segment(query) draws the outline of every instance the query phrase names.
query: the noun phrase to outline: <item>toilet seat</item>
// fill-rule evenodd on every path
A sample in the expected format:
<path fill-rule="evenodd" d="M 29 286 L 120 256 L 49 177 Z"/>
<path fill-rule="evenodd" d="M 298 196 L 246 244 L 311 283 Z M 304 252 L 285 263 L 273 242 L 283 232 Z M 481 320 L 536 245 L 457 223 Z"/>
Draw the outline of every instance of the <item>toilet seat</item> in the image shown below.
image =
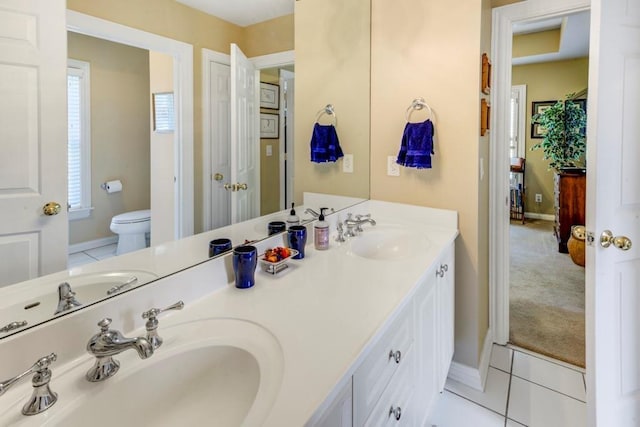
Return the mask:
<path fill-rule="evenodd" d="M 112 218 L 112 223 L 117 224 L 131 224 L 150 221 L 150 210 L 149 209 L 145 210 L 142 210 L 127 212 L 117 215 Z"/>

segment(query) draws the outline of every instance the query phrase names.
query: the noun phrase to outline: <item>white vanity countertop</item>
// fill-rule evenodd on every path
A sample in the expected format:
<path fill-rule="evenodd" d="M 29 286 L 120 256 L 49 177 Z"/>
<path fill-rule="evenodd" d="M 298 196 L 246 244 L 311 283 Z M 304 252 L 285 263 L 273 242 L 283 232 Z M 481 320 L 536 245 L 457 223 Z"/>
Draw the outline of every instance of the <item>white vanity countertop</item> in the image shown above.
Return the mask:
<path fill-rule="evenodd" d="M 186 303 L 185 310 L 167 315 L 160 323 L 160 329 L 190 319 L 220 317 L 243 319 L 258 324 L 272 333 L 280 344 L 284 360 L 284 371 L 278 394 L 264 426 L 303 425 L 313 416 L 333 390 L 351 375 L 361 357 L 373 343 L 372 339 L 411 297 L 420 279 L 430 272 L 430 267 L 458 234 L 456 212 L 374 201 L 368 201 L 347 210 L 356 214 L 371 213 L 380 228 L 396 225 L 409 226 L 419 245 L 412 255 L 393 260 L 371 260 L 351 253 L 351 244 L 362 236 L 341 244 L 334 242 L 336 214 L 327 218 L 332 223 L 331 248 L 326 251 L 315 251 L 310 237 L 304 260 L 290 260 L 288 269 L 276 275 L 267 274 L 258 268 L 255 287 L 242 290 L 233 287 L 232 275 L 227 274 L 227 283 L 208 286 L 202 283 L 211 273 L 215 261 L 221 266 L 231 267 L 228 256 L 193 268 L 86 309 L 33 329 L 32 340 L 65 330 L 78 329 L 83 342 L 80 352 L 57 350 L 43 344 L 26 343 L 28 333 L 0 341 L 0 351 L 11 351 L 11 340 L 22 351 L 21 355 L 11 354 L 11 362 L 24 364 L 25 357 L 36 359 L 23 353 L 60 351 L 62 363 L 82 356 L 84 347 L 97 320 L 119 308 L 122 318 L 118 327 L 128 337 L 143 324 L 133 314 L 153 306 L 166 306 L 182 298 Z M 260 253 L 266 247 L 282 244 L 281 235 L 258 244 Z M 73 338 L 61 339 L 66 347 L 78 347 Z M 309 238 L 313 233 L 313 226 L 308 224 Z M 371 226 L 365 223 L 363 237 Z M 120 307 L 125 304 L 132 304 L 124 311 Z M 191 285 L 201 290 L 189 290 Z"/>

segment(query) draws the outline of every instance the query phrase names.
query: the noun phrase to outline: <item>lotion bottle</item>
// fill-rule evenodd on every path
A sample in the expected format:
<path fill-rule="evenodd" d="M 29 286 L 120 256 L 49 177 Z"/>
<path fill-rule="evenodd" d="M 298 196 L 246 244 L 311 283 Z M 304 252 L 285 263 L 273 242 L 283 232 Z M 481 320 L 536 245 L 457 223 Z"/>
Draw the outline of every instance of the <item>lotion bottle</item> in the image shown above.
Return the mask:
<path fill-rule="evenodd" d="M 298 217 L 294 208 L 294 203 L 292 203 L 290 213 L 286 220 L 287 226 L 289 227 L 293 225 L 299 225 L 300 223 L 299 217 Z"/>
<path fill-rule="evenodd" d="M 327 250 L 329 247 L 329 237 L 330 231 L 328 222 L 325 221 L 324 212 L 327 208 L 320 208 L 320 212 L 319 219 L 314 226 L 314 245 L 316 250 Z"/>

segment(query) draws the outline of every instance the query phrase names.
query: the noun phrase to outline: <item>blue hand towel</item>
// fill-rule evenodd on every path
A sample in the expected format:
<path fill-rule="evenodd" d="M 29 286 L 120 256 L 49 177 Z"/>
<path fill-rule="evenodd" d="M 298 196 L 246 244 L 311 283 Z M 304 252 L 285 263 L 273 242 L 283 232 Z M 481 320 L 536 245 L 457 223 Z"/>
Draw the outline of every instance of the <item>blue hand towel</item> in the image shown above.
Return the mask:
<path fill-rule="evenodd" d="M 314 126 L 313 132 L 310 144 L 311 146 L 311 161 L 317 163 L 330 162 L 334 162 L 339 158 L 344 156 L 338 140 L 337 132 L 333 125 L 322 125 L 317 122 Z"/>
<path fill-rule="evenodd" d="M 407 123 L 404 130 L 400 150 L 396 162 L 406 167 L 414 167 L 419 169 L 426 168 L 431 168 L 431 155 L 435 153 L 433 147 L 434 126 L 430 119 L 420 123 Z"/>

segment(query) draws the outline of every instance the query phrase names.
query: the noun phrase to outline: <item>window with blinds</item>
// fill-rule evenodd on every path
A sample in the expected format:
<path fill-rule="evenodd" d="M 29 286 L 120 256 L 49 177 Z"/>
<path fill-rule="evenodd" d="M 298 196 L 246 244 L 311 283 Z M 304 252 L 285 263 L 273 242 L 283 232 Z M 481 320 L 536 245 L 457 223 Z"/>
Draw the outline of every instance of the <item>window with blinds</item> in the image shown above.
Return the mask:
<path fill-rule="evenodd" d="M 88 217 L 91 209 L 91 192 L 90 123 L 90 108 L 89 95 L 90 87 L 89 72 L 90 68 L 89 63 L 83 61 L 69 60 L 67 73 L 68 121 L 68 195 L 69 219 L 75 219 Z"/>

